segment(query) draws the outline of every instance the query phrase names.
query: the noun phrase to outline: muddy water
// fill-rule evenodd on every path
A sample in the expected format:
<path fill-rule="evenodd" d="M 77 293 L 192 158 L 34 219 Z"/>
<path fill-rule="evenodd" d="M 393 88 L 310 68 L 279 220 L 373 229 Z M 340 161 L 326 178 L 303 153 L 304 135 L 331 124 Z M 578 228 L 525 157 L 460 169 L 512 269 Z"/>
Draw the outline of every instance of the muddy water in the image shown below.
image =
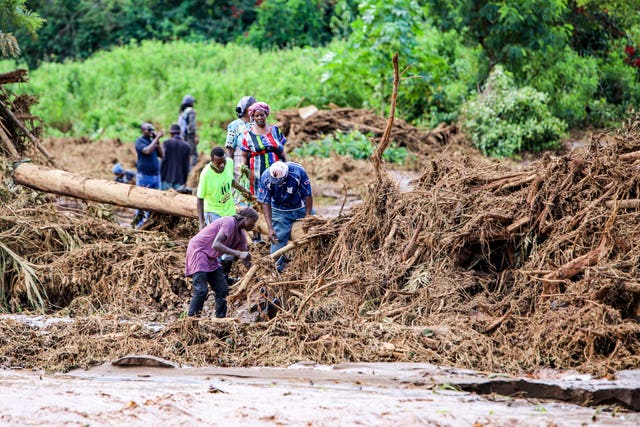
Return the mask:
<path fill-rule="evenodd" d="M 319 426 L 418 426 L 425 425 L 458 426 L 640 426 L 640 414 L 606 406 L 594 408 L 545 400 L 512 398 L 494 395 L 484 396 L 458 391 L 439 377 L 449 375 L 452 381 L 461 376 L 476 375 L 471 372 L 448 370 L 427 365 L 399 364 L 351 364 L 328 366 L 301 363 L 287 368 L 173 368 L 119 367 L 107 364 L 84 371 L 73 371 L 67 374 L 47 374 L 28 371 L 0 370 L 0 424 L 13 426 L 32 425 L 62 426 L 151 425 L 292 426 L 304 425 Z"/>

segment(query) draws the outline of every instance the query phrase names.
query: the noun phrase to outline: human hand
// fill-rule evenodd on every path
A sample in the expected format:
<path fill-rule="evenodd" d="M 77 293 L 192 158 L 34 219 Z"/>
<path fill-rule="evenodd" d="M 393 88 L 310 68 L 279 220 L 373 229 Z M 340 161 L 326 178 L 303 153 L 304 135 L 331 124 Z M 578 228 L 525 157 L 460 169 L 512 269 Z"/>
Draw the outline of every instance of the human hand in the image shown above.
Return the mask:
<path fill-rule="evenodd" d="M 271 230 L 269 231 L 269 235 L 268 237 L 270 242 L 273 243 L 278 243 L 277 235 L 276 234 L 275 230 Z"/>

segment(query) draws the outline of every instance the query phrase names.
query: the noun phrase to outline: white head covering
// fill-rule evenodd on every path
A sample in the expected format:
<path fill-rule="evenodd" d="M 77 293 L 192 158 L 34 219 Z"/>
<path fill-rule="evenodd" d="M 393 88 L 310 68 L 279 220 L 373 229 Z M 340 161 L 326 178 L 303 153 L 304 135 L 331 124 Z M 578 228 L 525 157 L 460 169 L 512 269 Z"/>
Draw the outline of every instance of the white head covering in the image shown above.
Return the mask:
<path fill-rule="evenodd" d="M 270 181 L 275 184 L 281 183 L 288 174 L 288 167 L 287 163 L 281 161 L 277 161 L 269 167 L 269 171 Z"/>

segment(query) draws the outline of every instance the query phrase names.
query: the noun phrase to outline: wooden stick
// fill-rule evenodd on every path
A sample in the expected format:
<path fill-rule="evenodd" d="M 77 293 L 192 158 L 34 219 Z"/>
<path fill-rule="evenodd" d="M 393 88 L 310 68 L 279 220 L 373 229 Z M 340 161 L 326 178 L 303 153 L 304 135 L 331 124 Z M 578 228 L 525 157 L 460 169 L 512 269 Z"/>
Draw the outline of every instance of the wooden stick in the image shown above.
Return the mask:
<path fill-rule="evenodd" d="M 638 159 L 640 159 L 640 151 L 635 151 L 633 152 L 625 153 L 618 156 L 619 159 L 623 161 L 634 161 Z"/>
<path fill-rule="evenodd" d="M 21 121 L 17 119 L 13 113 L 9 110 L 4 102 L 0 99 L 0 106 L 6 114 L 14 123 L 32 142 L 37 148 L 54 167 L 58 168 L 58 167 L 52 155 L 41 145 L 36 137 L 28 131 Z"/>
<path fill-rule="evenodd" d="M 397 222 L 394 222 L 388 235 L 387 235 L 383 244 L 383 249 L 385 250 L 389 248 L 393 242 L 398 226 Z"/>
<path fill-rule="evenodd" d="M 4 143 L 11 157 L 15 158 L 16 160 L 20 158 L 20 155 L 17 150 L 15 146 L 8 136 L 3 125 L 0 122 L 0 138 Z"/>
<path fill-rule="evenodd" d="M 605 202 L 605 207 L 612 208 L 617 205 L 618 208 L 623 209 L 636 209 L 640 208 L 640 199 L 628 199 L 624 200 L 610 200 Z"/>
<path fill-rule="evenodd" d="M 422 230 L 423 226 L 423 219 L 421 218 L 419 222 L 414 231 L 410 240 L 404 249 L 402 257 L 403 261 L 405 261 L 411 257 L 414 253 L 416 249 L 416 243 L 418 236 Z"/>
<path fill-rule="evenodd" d="M 243 186 L 234 178 L 232 182 L 232 187 L 239 191 L 242 195 L 247 201 L 252 203 L 257 206 L 257 205 L 261 205 L 257 202 L 257 199 L 250 192 L 250 191 Z"/>
<path fill-rule="evenodd" d="M 511 307 L 505 314 L 497 319 L 483 330 L 483 333 L 489 333 L 496 329 L 497 328 L 505 321 L 510 317 L 513 311 Z"/>
<path fill-rule="evenodd" d="M 233 292 L 229 295 L 228 300 L 230 303 L 235 301 L 240 298 L 242 294 L 246 291 L 250 282 L 260 267 L 258 263 L 254 263 L 243 277 L 243 278 L 239 284 L 233 288 Z M 284 247 L 265 257 L 266 260 L 273 262 L 279 258 L 283 254 L 294 248 L 301 246 L 310 242 L 310 239 L 305 238 L 290 242 Z"/>
<path fill-rule="evenodd" d="M 595 264 L 599 259 L 601 252 L 605 249 L 607 240 L 606 236 L 603 237 L 598 247 L 583 255 L 577 257 L 561 266 L 561 267 L 545 276 L 543 282 L 543 288 L 542 295 L 547 295 L 550 293 L 558 293 L 557 285 L 554 281 L 571 279 L 587 267 Z"/>
<path fill-rule="evenodd" d="M 398 55 L 396 52 L 392 58 L 394 73 L 394 78 L 393 87 L 389 117 L 381 140 L 371 157 L 373 161 L 377 177 L 379 182 L 381 181 L 381 174 L 380 167 L 382 163 L 382 155 L 390 142 L 391 129 L 393 128 L 399 82 L 398 59 Z"/>

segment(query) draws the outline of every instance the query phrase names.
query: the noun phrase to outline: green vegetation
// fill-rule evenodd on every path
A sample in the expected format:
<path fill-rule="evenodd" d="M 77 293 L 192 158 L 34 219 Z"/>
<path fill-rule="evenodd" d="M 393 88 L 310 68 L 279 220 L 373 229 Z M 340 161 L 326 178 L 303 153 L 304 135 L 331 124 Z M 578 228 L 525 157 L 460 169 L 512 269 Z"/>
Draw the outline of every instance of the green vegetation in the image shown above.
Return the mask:
<path fill-rule="evenodd" d="M 346 133 L 339 131 L 326 137 L 320 141 L 312 141 L 305 144 L 301 147 L 294 150 L 295 155 L 302 158 L 307 157 L 316 157 L 327 158 L 334 154 L 342 156 L 349 156 L 355 159 L 365 159 L 371 156 L 374 150 L 374 146 L 371 141 L 371 136 L 365 135 L 356 130 Z M 393 141 L 388 148 L 384 151 L 383 157 L 388 163 L 404 164 L 412 158 L 405 147 L 398 147 Z"/>
<path fill-rule="evenodd" d="M 565 130 L 565 123 L 552 115 L 547 106 L 547 95 L 530 87 L 515 88 L 512 77 L 498 65 L 490 75 L 483 92 L 475 99 L 466 104 L 466 112 L 463 122 L 463 127 L 470 136 L 473 144 L 485 154 L 497 157 L 511 157 L 523 151 L 540 151 L 544 149 L 556 148 Z"/>
<path fill-rule="evenodd" d="M 35 39 L 37 30 L 41 27 L 44 21 L 37 14 L 33 14 L 30 10 L 25 7 L 25 0 L 0 0 L 0 53 L 2 57 L 18 57 L 21 53 L 20 47 L 18 41 L 12 32 L 21 31 L 31 39 Z"/>
<path fill-rule="evenodd" d="M 83 62 L 47 63 L 31 72 L 30 84 L 16 88 L 17 92 L 24 91 L 40 95 L 40 102 L 33 111 L 44 119 L 51 134 L 87 135 L 94 137 L 116 137 L 133 141 L 139 134 L 139 124 L 144 121 L 152 122 L 166 131 L 171 123 L 176 122 L 182 97 L 188 93 L 195 97 L 202 151 L 211 143 L 219 145 L 224 143 L 226 124 L 235 118 L 235 105 L 243 95 L 253 95 L 268 102 L 275 111 L 304 103 L 324 104 L 320 89 L 319 57 L 325 53 L 321 50 L 299 49 L 259 53 L 255 48 L 230 44 L 176 42 L 169 44 L 149 40 L 138 46 L 132 45 L 98 53 Z M 4 71 L 11 69 L 13 65 L 5 62 L 0 68 Z"/>
<path fill-rule="evenodd" d="M 27 5 L 47 20 L 38 41 L 19 38 L 25 52 L 24 61 L 32 67 L 31 84 L 22 90 L 41 95 L 41 104 L 35 112 L 44 118 L 51 133 L 110 137 L 135 138 L 140 121 L 149 120 L 164 128 L 176 119 L 179 101 L 186 92 L 195 95 L 204 151 L 210 143 L 222 143 L 225 124 L 232 119 L 236 101 L 249 93 L 271 104 L 274 111 L 313 103 L 322 109 L 330 103 L 388 113 L 392 84 L 391 55 L 399 53 L 402 77 L 397 100 L 397 115 L 416 125 L 430 127 L 442 122 L 456 122 L 464 110 L 467 128 L 475 142 L 489 155 L 512 156 L 524 150 L 539 151 L 555 146 L 564 129 L 577 126 L 611 126 L 621 122 L 640 101 L 640 29 L 639 0 L 523 0 L 515 3 L 498 0 L 203 0 L 31 0 Z M 478 88 L 487 86 L 490 73 L 499 68 L 509 75 L 508 99 L 498 106 L 481 106 L 484 95 L 477 95 Z M 36 28 L 22 25 L 26 29 L 15 33 L 25 35 Z M 4 1 L 11 4 L 22 4 L 21 0 Z M 508 134 L 506 141 L 496 139 Z"/>

